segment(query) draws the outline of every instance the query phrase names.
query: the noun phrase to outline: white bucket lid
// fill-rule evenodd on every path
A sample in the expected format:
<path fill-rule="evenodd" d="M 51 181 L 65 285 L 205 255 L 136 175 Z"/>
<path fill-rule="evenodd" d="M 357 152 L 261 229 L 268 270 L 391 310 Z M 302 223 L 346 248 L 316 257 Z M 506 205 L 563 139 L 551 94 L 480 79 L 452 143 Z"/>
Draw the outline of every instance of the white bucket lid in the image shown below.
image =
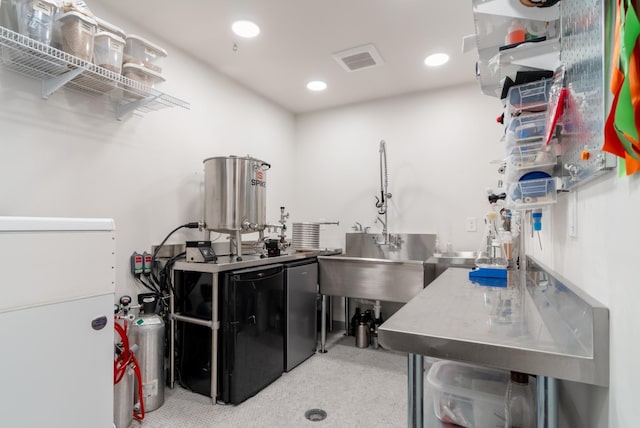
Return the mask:
<path fill-rule="evenodd" d="M 126 37 L 126 33 L 122 29 L 99 17 L 95 17 L 96 22 L 100 30 L 101 31 L 105 31 L 110 32 L 120 37 L 124 40 Z"/>
<path fill-rule="evenodd" d="M 123 38 L 117 35 L 107 31 L 100 31 L 94 35 L 94 39 L 105 37 L 111 38 L 111 39 L 124 45 L 125 41 Z"/>
<path fill-rule="evenodd" d="M 56 17 L 56 20 L 63 21 L 69 19 L 70 17 L 74 17 L 78 18 L 91 25 L 95 27 L 97 27 L 97 25 L 96 21 L 92 18 L 88 16 L 78 12 L 74 11 L 70 11 L 70 12 L 65 13 Z"/>

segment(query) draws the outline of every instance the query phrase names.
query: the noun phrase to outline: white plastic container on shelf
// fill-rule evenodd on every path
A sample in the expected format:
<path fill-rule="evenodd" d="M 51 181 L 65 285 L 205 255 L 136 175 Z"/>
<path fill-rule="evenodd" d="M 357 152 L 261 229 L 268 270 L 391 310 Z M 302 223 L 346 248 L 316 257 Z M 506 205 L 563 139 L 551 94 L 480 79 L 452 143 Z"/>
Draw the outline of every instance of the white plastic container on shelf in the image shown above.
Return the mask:
<path fill-rule="evenodd" d="M 504 400 L 509 377 L 509 371 L 493 369 L 457 362 L 443 360 L 434 363 L 428 372 L 427 381 L 433 392 L 433 402 L 435 415 L 443 422 L 456 424 L 465 427 L 490 427 L 503 426 L 504 422 L 505 405 Z"/>
<path fill-rule="evenodd" d="M 557 162 L 556 144 L 554 139 L 548 146 L 544 141 L 540 141 L 527 144 L 522 144 L 513 148 L 507 158 L 507 162 L 510 163 L 515 171 L 541 170 L 551 174 Z"/>
<path fill-rule="evenodd" d="M 153 71 L 145 67 L 136 64 L 126 63 L 122 67 L 122 72 L 123 76 L 130 79 L 149 87 L 153 88 L 157 85 L 165 81 L 164 77 L 160 74 Z"/>
<path fill-rule="evenodd" d="M 164 60 L 167 56 L 167 51 L 155 44 L 154 44 L 143 38 L 135 35 L 130 35 L 126 37 L 126 42 L 124 52 L 124 64 L 135 64 L 141 66 L 143 66 L 156 73 L 162 73 L 162 65 Z"/>
<path fill-rule="evenodd" d="M 109 32 L 97 32 L 94 37 L 94 64 L 119 74 L 122 72 L 122 61 L 123 57 L 124 41 L 121 37 Z"/>
<path fill-rule="evenodd" d="M 507 97 L 507 112 L 511 114 L 519 111 L 538 112 L 546 110 L 549 100 L 549 93 L 552 83 L 552 79 L 544 79 L 539 81 L 513 86 L 509 89 Z"/>
<path fill-rule="evenodd" d="M 546 112 L 540 112 L 542 113 L 524 114 L 511 118 L 507 126 L 505 137 L 507 147 L 512 147 L 519 144 L 534 141 L 537 139 L 542 139 L 545 134 Z"/>
<path fill-rule="evenodd" d="M 12 31 L 18 31 L 17 16 L 15 2 L 14 0 L 0 0 L 0 25 Z"/>
<path fill-rule="evenodd" d="M 17 29 L 19 33 L 30 38 L 46 45 L 50 46 L 55 13 L 57 12 L 59 5 L 57 1 L 49 0 L 15 0 L 15 11 L 17 15 Z"/>
<path fill-rule="evenodd" d="M 78 12 L 73 11 L 56 16 L 56 24 L 54 44 L 60 49 L 69 54 L 77 57 L 86 61 L 92 61 L 94 50 L 94 36 L 97 27 L 96 20 Z"/>

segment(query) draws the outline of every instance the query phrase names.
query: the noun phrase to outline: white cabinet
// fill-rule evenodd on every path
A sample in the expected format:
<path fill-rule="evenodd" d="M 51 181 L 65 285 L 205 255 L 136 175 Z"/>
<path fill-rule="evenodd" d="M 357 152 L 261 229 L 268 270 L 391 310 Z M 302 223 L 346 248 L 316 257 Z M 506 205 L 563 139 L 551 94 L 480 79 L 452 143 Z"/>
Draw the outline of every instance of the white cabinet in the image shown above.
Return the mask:
<path fill-rule="evenodd" d="M 0 412 L 3 426 L 31 428 L 54 427 L 77 428 L 112 428 L 113 410 L 113 293 L 58 303 L 41 305 L 25 309 L 0 313 L 0 340 L 4 346 L 0 359 L 0 374 L 2 381 L 0 388 Z M 93 320 L 105 316 L 108 321 L 101 330 L 94 330 L 91 325 Z"/>
<path fill-rule="evenodd" d="M 77 428 L 111 428 L 113 419 L 113 316 L 115 285 L 115 235 L 113 221 L 108 219 L 83 219 L 0 217 L 0 257 L 3 273 L 1 283 L 3 297 L 0 301 L 0 342 L 3 350 L 0 354 L 0 413 L 3 426 L 31 428 L 54 427 Z"/>

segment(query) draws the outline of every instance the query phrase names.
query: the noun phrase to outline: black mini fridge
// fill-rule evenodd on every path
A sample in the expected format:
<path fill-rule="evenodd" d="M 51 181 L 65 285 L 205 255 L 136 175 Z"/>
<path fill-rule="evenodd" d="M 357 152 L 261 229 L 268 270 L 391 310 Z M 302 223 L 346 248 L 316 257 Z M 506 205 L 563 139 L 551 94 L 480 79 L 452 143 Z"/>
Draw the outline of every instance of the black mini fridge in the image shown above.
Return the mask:
<path fill-rule="evenodd" d="M 228 272 L 221 276 L 219 301 L 220 305 L 220 331 L 219 338 L 220 350 L 218 386 L 218 398 L 226 403 L 237 404 L 256 394 L 283 374 L 285 316 L 284 307 L 284 268 L 281 264 L 267 266 Z"/>

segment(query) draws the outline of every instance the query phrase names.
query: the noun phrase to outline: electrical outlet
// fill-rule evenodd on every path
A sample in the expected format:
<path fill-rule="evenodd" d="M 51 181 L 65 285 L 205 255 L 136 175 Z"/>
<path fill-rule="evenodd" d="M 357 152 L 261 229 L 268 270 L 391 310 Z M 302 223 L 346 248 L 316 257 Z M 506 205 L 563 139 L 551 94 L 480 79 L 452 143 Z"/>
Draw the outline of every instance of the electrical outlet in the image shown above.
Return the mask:
<path fill-rule="evenodd" d="M 475 217 L 467 217 L 466 222 L 466 231 L 471 232 L 476 232 L 477 230 L 477 218 Z"/>

